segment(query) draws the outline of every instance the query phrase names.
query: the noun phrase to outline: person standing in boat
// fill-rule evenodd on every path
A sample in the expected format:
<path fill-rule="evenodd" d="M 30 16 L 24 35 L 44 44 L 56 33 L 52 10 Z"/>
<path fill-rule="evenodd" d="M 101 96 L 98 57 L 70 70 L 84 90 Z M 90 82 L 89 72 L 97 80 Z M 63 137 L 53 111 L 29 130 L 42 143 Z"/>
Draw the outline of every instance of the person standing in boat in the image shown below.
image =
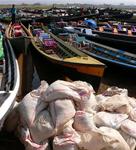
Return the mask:
<path fill-rule="evenodd" d="M 10 9 L 11 15 L 12 19 L 11 17 L 12 20 L 12 24 L 14 24 L 16 21 L 16 9 L 14 4 L 13 3 L 11 10 Z"/>

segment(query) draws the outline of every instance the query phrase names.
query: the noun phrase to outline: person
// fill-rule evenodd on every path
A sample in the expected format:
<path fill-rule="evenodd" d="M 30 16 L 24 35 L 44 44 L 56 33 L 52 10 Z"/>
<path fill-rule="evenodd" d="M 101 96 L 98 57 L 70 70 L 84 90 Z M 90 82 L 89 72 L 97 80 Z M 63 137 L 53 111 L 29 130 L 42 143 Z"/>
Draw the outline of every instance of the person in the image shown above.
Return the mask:
<path fill-rule="evenodd" d="M 11 15 L 12 19 L 12 23 L 13 25 L 16 21 L 16 9 L 14 4 L 13 4 L 11 9 L 11 13 L 12 17 Z"/>

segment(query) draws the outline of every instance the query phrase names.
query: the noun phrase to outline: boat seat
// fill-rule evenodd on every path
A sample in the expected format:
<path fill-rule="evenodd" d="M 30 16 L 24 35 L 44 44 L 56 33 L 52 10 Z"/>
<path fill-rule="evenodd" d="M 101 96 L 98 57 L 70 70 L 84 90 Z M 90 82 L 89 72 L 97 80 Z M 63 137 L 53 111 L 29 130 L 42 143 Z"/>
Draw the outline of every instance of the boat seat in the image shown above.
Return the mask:
<path fill-rule="evenodd" d="M 46 33 L 40 33 L 39 39 L 42 41 L 44 41 L 44 39 L 50 39 L 50 34 Z"/>
<path fill-rule="evenodd" d="M 44 30 L 39 30 L 39 32 L 38 30 L 36 34 L 37 34 L 39 37 L 41 33 L 45 33 Z"/>
<path fill-rule="evenodd" d="M 59 36 L 62 40 L 67 41 L 69 36 L 69 33 L 59 33 Z"/>
<path fill-rule="evenodd" d="M 75 39 L 77 43 L 81 43 L 86 40 L 84 36 L 76 36 Z"/>
<path fill-rule="evenodd" d="M 38 35 L 39 37 L 40 33 L 44 33 L 45 32 L 41 29 L 39 28 L 35 29 L 34 29 L 32 33 L 33 33 L 34 36 Z"/>
<path fill-rule="evenodd" d="M 55 40 L 51 39 L 44 39 L 43 44 L 45 48 L 56 48 L 57 46 L 57 44 Z"/>
<path fill-rule="evenodd" d="M 75 41 L 73 41 L 73 44 L 75 44 L 75 46 L 81 49 L 82 49 L 86 48 L 84 49 L 89 48 L 90 43 L 89 45 L 88 41 L 87 43 L 85 37 L 83 36 L 77 36 L 76 38 L 75 36 Z"/>

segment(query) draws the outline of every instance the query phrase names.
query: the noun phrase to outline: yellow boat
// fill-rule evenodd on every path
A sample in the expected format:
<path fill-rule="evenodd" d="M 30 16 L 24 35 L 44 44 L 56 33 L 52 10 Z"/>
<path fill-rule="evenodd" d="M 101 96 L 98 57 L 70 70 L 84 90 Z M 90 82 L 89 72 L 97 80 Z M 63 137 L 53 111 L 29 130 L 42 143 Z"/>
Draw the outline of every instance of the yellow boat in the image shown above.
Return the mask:
<path fill-rule="evenodd" d="M 87 55 L 70 45 L 66 43 L 62 40 L 56 36 L 52 33 L 47 30 L 43 25 L 38 26 L 34 26 L 30 25 L 29 28 L 30 33 L 33 38 L 31 39 L 33 47 L 40 55 L 40 58 L 36 61 L 40 61 L 41 58 L 43 58 L 50 63 L 55 65 L 55 69 L 54 71 L 60 72 L 64 75 L 72 80 L 79 80 L 86 81 L 92 84 L 92 85 L 96 91 L 98 90 L 100 83 L 101 79 L 103 76 L 105 68 L 105 64 L 104 64 L 97 60 Z M 45 68 L 44 63 L 42 67 Z M 42 38 L 43 36 L 43 40 Z"/>

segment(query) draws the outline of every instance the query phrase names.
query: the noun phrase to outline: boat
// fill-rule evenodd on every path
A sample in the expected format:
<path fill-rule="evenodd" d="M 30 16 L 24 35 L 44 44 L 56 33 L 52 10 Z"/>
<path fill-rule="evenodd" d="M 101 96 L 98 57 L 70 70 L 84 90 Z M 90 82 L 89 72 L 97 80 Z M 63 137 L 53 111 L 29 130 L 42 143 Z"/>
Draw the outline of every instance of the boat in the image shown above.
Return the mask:
<path fill-rule="evenodd" d="M 21 80 L 19 94 L 20 99 L 22 99 L 27 93 L 31 91 L 32 87 L 32 80 L 33 68 L 32 59 L 30 51 L 31 39 L 31 34 L 30 36 L 29 32 L 25 26 L 21 23 L 16 23 L 14 24 L 10 23 L 6 29 L 5 34 L 6 38 L 9 40 L 13 48 L 17 59 L 19 64 L 20 76 Z"/>
<path fill-rule="evenodd" d="M 8 39 L 0 35 L 0 129 L 2 129 L 3 124 L 8 114 L 9 114 L 13 107 L 16 100 L 17 100 L 18 92 L 20 85 L 20 79 L 19 68 L 18 63 L 16 58 L 12 47 Z"/>
<path fill-rule="evenodd" d="M 71 27 L 67 26 L 69 27 L 64 27 L 65 31 L 73 33 L 77 33 L 82 36 L 85 36 L 88 40 L 92 41 L 109 46 L 114 48 L 121 49 L 128 52 L 135 54 L 136 54 L 135 47 L 136 47 L 135 45 L 136 39 L 136 35 L 132 34 L 132 32 L 129 33 L 131 34 L 124 34 L 122 30 L 122 33 L 118 33 L 118 31 L 113 33 L 111 29 L 107 29 L 103 30 L 103 28 L 99 28 L 98 30 L 94 29 L 93 30 L 89 28 L 85 27 L 77 27 L 69 26 Z"/>
<path fill-rule="evenodd" d="M 26 54 L 31 41 L 31 37 L 26 27 L 21 23 L 16 23 L 14 24 L 10 23 L 7 28 L 5 34 L 7 38 L 8 38 L 11 43 L 11 44 L 15 51 L 16 56 L 18 57 L 19 54 L 23 52 L 24 53 Z"/>
<path fill-rule="evenodd" d="M 136 70 L 136 54 L 134 54 L 120 50 L 121 49 L 116 49 L 111 47 L 88 40 L 83 36 L 78 36 L 78 34 L 68 34 L 60 33 L 59 36 L 61 39 L 65 39 L 65 41 L 70 41 L 70 45 L 71 43 L 72 45 L 88 55 L 95 58 L 99 60 L 107 65 L 107 69 L 110 66 L 115 67 L 117 69 L 128 70 L 132 70 L 132 71 Z"/>
<path fill-rule="evenodd" d="M 54 66 L 54 71 L 50 76 L 51 78 L 51 75 L 57 72 L 57 74 L 60 73 L 71 80 L 83 80 L 88 82 L 91 83 L 96 91 L 98 90 L 100 83 L 101 80 L 103 76 L 105 68 L 105 64 L 104 64 L 97 60 L 91 57 L 71 46 L 56 36 L 48 30 L 42 25 L 36 26 L 37 25 L 29 26 L 29 30 L 34 38 L 30 39 L 32 40 L 32 44 L 34 48 L 40 55 L 39 60 L 38 58 L 39 62 L 43 56 L 47 63 L 47 61 Z M 43 63 L 42 67 L 45 68 L 41 70 L 43 70 L 47 69 L 48 65 L 45 66 Z M 49 70 L 53 69 L 50 66 Z"/>

